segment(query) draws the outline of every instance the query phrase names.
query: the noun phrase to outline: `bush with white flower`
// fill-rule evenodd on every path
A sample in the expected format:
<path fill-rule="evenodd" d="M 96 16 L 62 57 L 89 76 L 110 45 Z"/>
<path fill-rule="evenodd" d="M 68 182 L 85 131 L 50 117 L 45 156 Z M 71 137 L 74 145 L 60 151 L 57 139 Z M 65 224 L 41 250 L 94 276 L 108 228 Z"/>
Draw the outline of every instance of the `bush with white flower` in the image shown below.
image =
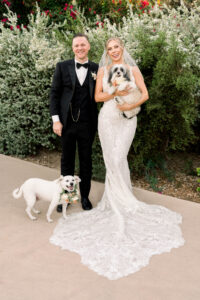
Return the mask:
<path fill-rule="evenodd" d="M 17 17 L 9 11 L 5 17 L 9 19 L 8 26 L 0 25 L 0 112 L 0 153 L 23 155 L 34 153 L 40 146 L 48 148 L 54 147 L 57 141 L 52 133 L 51 120 L 49 113 L 49 94 L 52 76 L 57 62 L 72 57 L 71 43 L 74 32 L 84 31 L 88 36 L 91 44 L 90 59 L 96 62 L 100 60 L 104 47 L 105 41 L 112 36 L 118 36 L 123 40 L 128 51 L 136 61 L 143 74 L 151 97 L 142 107 L 142 111 L 139 115 L 137 131 L 131 151 L 134 156 L 134 165 L 138 170 L 150 158 L 155 158 L 158 152 L 164 153 L 173 150 L 183 150 L 198 141 L 195 129 L 199 121 L 197 112 L 199 108 L 199 88 L 200 44 L 199 7 L 195 7 L 190 10 L 183 4 L 176 9 L 170 9 L 166 6 L 159 7 L 155 5 L 149 12 L 145 12 L 141 15 L 135 14 L 130 10 L 127 16 L 123 18 L 120 25 L 110 23 L 108 19 L 97 27 L 98 17 L 93 23 L 85 18 L 81 11 L 76 11 L 76 21 L 73 26 L 67 19 L 64 23 L 56 24 L 49 22 L 49 15 L 42 15 L 38 7 L 36 16 L 30 15 L 30 22 L 27 29 L 16 29 Z M 98 165 L 101 155 L 98 138 L 93 148 L 94 166 Z"/>
<path fill-rule="evenodd" d="M 0 117 L 0 152 L 2 153 L 21 156 L 34 153 L 38 147 L 53 148 L 55 143 L 55 137 L 52 133 L 51 127 L 51 121 L 49 111 L 49 92 L 53 70 L 57 61 L 61 59 L 62 54 L 66 52 L 64 46 L 56 39 L 54 28 L 48 25 L 48 17 L 41 15 L 39 8 L 35 19 L 31 14 L 28 29 L 24 28 L 19 29 L 17 26 L 17 16 L 10 11 L 7 12 L 8 23 L 9 27 L 5 27 L 2 22 L 0 25 Z"/>

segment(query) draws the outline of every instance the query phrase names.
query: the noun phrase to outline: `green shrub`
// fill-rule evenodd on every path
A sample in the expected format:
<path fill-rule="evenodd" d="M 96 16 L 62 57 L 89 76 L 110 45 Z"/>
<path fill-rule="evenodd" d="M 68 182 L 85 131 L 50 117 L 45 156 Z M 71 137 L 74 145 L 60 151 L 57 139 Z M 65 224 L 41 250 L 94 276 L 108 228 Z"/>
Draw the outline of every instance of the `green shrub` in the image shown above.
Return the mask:
<path fill-rule="evenodd" d="M 7 16 L 9 20 L 7 27 L 0 23 L 0 146 L 0 152 L 12 155 L 26 155 L 34 153 L 41 146 L 49 149 L 57 146 L 58 141 L 52 131 L 49 110 L 49 94 L 52 76 L 57 62 L 72 57 L 71 43 L 74 32 L 83 31 L 88 34 L 91 44 L 90 59 L 96 62 L 100 60 L 106 39 L 111 36 L 117 36 L 121 37 L 130 53 L 135 59 L 142 72 L 150 94 L 150 98 L 142 107 L 142 111 L 138 117 L 138 125 L 135 137 L 130 151 L 129 162 L 132 171 L 144 172 L 144 166 L 150 161 L 157 165 L 158 153 L 162 156 L 171 151 L 182 151 L 191 145 L 199 142 L 196 129 L 199 118 L 198 108 L 199 96 L 199 67 L 200 63 L 199 46 L 199 17 L 197 8 L 189 11 L 186 7 L 182 6 L 176 10 L 169 10 L 166 6 L 163 11 L 156 6 L 150 13 L 144 13 L 141 17 L 130 10 L 127 16 L 123 18 L 120 26 L 113 24 L 107 19 L 102 26 L 97 27 L 79 11 L 73 24 L 68 11 L 65 22 L 58 24 L 51 23 L 48 15 L 42 14 L 38 7 L 36 15 L 30 15 L 28 29 L 17 29 L 16 25 L 18 21 L 17 16 L 9 12 Z M 97 136 L 93 147 L 94 176 L 97 179 L 103 179 L 105 171 L 103 164 L 101 149 L 98 137 Z M 8 29 L 12 26 L 13 30 Z"/>
<path fill-rule="evenodd" d="M 197 138 L 194 133 L 193 126 L 197 118 L 197 110 L 195 93 L 196 89 L 196 85 L 198 78 L 193 72 L 192 67 L 187 66 L 187 55 L 179 49 L 176 41 L 172 41 L 170 47 L 166 50 L 164 46 L 166 43 L 166 39 L 163 35 L 152 41 L 146 34 L 145 39 L 141 39 L 141 43 L 146 46 L 141 54 L 141 69 L 146 79 L 147 86 L 149 91 L 150 99 L 143 107 L 143 112 L 139 115 L 139 119 L 136 136 L 133 145 L 136 154 L 135 163 L 136 165 L 137 153 L 139 153 L 139 165 L 141 162 L 141 155 L 144 162 L 148 160 L 150 152 L 152 157 L 156 157 L 159 151 L 164 154 L 172 150 L 185 150 L 188 145 L 197 141 Z"/>
<path fill-rule="evenodd" d="M 23 29 L 22 32 L 16 28 L 17 20 L 17 16 L 9 12 L 8 17 L 10 21 L 10 26 L 13 26 L 13 30 L 7 29 L 1 24 L 0 45 L 0 115 L 0 152 L 5 154 L 22 156 L 35 153 L 38 147 L 52 148 L 55 143 L 55 136 L 52 132 L 51 125 L 51 121 L 49 113 L 49 91 L 53 69 L 51 63 L 50 58 L 54 60 L 60 60 L 60 55 L 58 56 L 53 47 L 48 44 L 48 39 L 51 35 L 49 32 L 50 28 L 46 26 L 47 18 L 40 16 L 39 11 L 37 18 L 38 22 L 34 22 L 34 20 L 30 20 L 31 24 L 29 30 Z M 43 57 L 43 65 L 46 61 L 47 65 L 45 69 L 38 71 L 42 64 L 39 60 Z M 52 36 L 51 41 L 52 44 L 57 43 Z M 57 46 L 56 50 L 62 51 L 62 47 Z M 38 46 L 37 51 L 35 48 Z M 43 39 L 41 42 L 41 36 Z"/>

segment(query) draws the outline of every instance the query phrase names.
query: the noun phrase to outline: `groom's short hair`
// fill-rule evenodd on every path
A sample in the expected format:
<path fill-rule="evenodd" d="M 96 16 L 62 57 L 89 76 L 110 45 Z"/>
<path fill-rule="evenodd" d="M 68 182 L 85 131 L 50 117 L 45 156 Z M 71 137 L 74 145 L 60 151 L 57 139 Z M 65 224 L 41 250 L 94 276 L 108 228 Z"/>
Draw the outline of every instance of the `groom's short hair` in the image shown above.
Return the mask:
<path fill-rule="evenodd" d="M 82 33 L 76 33 L 73 37 L 73 38 L 72 42 L 75 38 L 79 37 L 83 37 L 86 38 L 86 39 L 89 43 L 89 39 L 87 35 Z"/>

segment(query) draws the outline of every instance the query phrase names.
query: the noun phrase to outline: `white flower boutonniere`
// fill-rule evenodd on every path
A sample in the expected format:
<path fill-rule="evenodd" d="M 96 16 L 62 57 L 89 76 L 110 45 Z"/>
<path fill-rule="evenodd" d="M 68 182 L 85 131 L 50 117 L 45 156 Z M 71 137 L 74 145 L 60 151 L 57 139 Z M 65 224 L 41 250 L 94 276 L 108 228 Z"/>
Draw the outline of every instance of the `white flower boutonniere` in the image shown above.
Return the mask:
<path fill-rule="evenodd" d="M 92 77 L 95 81 L 97 77 L 97 74 L 94 72 L 91 72 Z"/>

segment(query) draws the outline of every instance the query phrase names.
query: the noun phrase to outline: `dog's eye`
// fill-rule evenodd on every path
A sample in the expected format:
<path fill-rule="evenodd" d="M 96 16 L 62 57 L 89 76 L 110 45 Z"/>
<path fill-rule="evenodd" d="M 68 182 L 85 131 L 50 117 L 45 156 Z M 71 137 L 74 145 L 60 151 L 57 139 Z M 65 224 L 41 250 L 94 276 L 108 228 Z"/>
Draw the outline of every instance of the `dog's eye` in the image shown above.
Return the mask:
<path fill-rule="evenodd" d="M 66 182 L 69 182 L 69 180 L 66 180 Z"/>
<path fill-rule="evenodd" d="M 120 71 L 123 72 L 124 72 L 124 70 L 121 66 Z"/>
<path fill-rule="evenodd" d="M 116 68 L 115 67 L 114 72 L 117 72 L 118 68 Z"/>

